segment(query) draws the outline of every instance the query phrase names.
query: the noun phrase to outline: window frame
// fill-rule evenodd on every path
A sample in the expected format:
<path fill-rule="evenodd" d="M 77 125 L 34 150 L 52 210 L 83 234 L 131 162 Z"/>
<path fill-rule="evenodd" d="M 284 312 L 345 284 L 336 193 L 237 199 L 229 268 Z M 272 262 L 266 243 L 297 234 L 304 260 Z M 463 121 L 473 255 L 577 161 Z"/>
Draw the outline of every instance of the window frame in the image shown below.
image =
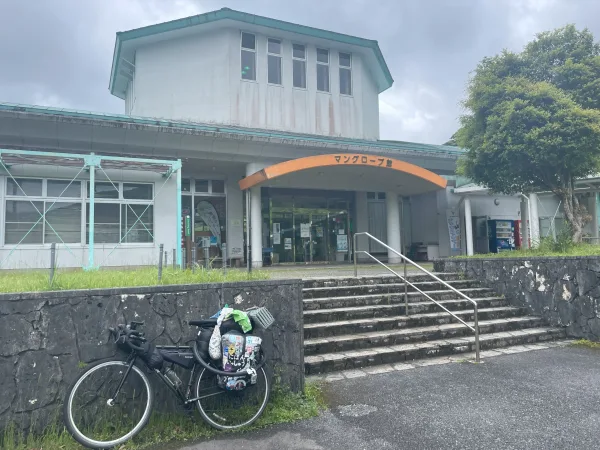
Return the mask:
<path fill-rule="evenodd" d="M 240 66 L 240 77 L 241 81 L 257 83 L 259 74 L 258 68 L 257 47 L 257 41 L 258 41 L 256 33 L 240 30 L 240 60 L 239 58 Z M 242 72 L 243 69 L 242 64 L 242 54 L 244 51 L 248 52 L 252 52 L 254 56 L 254 79 L 244 78 Z M 250 35 L 254 36 L 254 49 L 245 48 L 242 43 L 244 34 Z"/>
<path fill-rule="evenodd" d="M 283 81 L 284 77 L 283 68 L 283 40 L 279 38 L 275 38 L 267 37 L 266 42 L 267 69 L 267 84 L 273 86 L 283 87 Z M 269 64 L 270 56 L 278 58 L 279 62 L 280 83 L 274 83 L 269 80 Z M 280 49 L 280 53 L 278 54 L 270 52 L 269 48 L 269 44 L 270 40 L 279 42 Z"/>
<path fill-rule="evenodd" d="M 307 78 L 307 45 L 295 42 L 292 42 L 292 85 L 293 89 L 306 90 L 308 85 Z M 303 68 L 304 66 L 303 80 L 304 78 L 304 87 L 296 86 L 294 80 L 295 68 L 294 61 L 300 61 L 304 63 Z M 294 46 L 302 46 L 304 49 L 304 56 L 305 57 L 301 58 L 294 56 Z"/>
<path fill-rule="evenodd" d="M 8 194 L 8 182 L 13 179 L 9 176 L 4 176 L 3 195 L 0 199 L 4 208 L 4 213 L 0 224 L 1 232 L 0 239 L 2 248 L 10 249 L 18 247 L 29 248 L 48 248 L 53 244 L 46 241 L 47 230 L 51 232 L 51 236 L 56 236 L 47 226 L 46 220 L 40 220 L 42 241 L 35 243 L 6 243 L 7 222 L 6 218 L 7 205 L 8 201 L 27 202 L 40 202 L 43 208 L 39 210 L 42 214 L 49 205 L 64 203 L 80 205 L 80 239 L 76 242 L 66 242 L 71 248 L 89 248 L 88 239 L 88 214 L 89 202 L 88 191 L 89 179 L 77 179 L 53 177 L 48 178 L 28 176 L 19 176 L 13 178 L 20 179 L 42 180 L 42 195 L 33 196 Z M 128 205 L 150 205 L 152 209 L 152 234 L 155 235 L 156 225 L 156 213 L 155 202 L 156 182 L 126 180 L 113 182 L 118 189 L 118 198 L 95 198 L 95 204 L 119 204 L 119 230 L 121 230 L 123 217 L 121 213 L 123 207 L 127 208 Z M 79 183 L 79 195 L 75 197 L 59 197 L 55 195 L 48 195 L 48 181 L 57 181 Z M 151 186 L 152 199 L 125 199 L 123 193 L 123 184 L 142 184 Z M 133 243 L 123 242 L 119 244 L 131 247 L 152 247 L 156 245 L 156 239 L 153 235 L 152 242 L 137 242 Z M 112 182 L 98 179 L 98 183 L 110 183 Z M 18 222 L 8 221 L 8 223 L 20 223 Z M 106 245 L 118 244 L 114 242 Z"/>
<path fill-rule="evenodd" d="M 316 47 L 316 92 L 320 93 L 331 94 L 331 52 L 329 49 L 319 48 L 321 47 Z M 319 72 L 318 67 L 320 65 L 327 67 L 327 86 L 328 90 L 319 90 Z M 328 59 L 327 63 L 319 61 L 318 58 L 319 50 L 327 52 Z"/>
<path fill-rule="evenodd" d="M 348 52 L 338 52 L 338 67 L 339 85 L 340 95 L 350 97 L 352 97 L 354 92 L 353 87 L 353 57 L 352 53 Z M 350 93 L 342 93 L 342 77 L 341 75 L 343 70 L 347 70 L 350 75 Z M 341 55 L 343 54 L 349 56 L 350 66 L 341 66 Z"/>

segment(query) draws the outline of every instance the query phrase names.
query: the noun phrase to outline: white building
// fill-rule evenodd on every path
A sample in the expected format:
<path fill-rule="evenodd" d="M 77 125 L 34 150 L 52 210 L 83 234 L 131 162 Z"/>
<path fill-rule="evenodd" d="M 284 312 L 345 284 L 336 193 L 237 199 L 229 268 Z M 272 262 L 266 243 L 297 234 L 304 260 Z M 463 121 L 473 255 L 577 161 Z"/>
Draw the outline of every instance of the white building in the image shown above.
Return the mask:
<path fill-rule="evenodd" d="M 59 266 L 107 265 L 116 266 L 156 264 L 159 244 L 169 251 L 180 246 L 178 231 L 188 215 L 192 234 L 183 255 L 190 259 L 189 242 L 198 249 L 197 260 L 204 257 L 200 247 L 210 244 L 209 256 L 241 264 L 246 255 L 244 190 L 249 192 L 252 264 L 274 263 L 337 262 L 352 260 L 352 233 L 366 230 L 399 251 L 430 258 L 467 251 L 469 231 L 477 220 L 521 220 L 521 197 L 492 197 L 473 186 L 457 187 L 453 176 L 460 148 L 379 140 L 378 95 L 394 82 L 376 41 L 225 9 L 117 34 L 110 83 L 110 93 L 124 100 L 124 115 L 96 113 L 0 103 L 0 156 L 8 162 L 0 177 L 0 268 L 48 267 L 50 243 L 58 242 Z M 178 213 L 178 177 L 166 177 L 132 161 L 121 166 L 101 163 L 95 170 L 94 258 L 89 258 L 90 168 L 62 163 L 56 152 L 182 161 L 181 218 Z M 359 242 L 362 248 L 396 261 L 396 255 L 373 242 Z M 556 201 L 542 199 L 548 217 L 554 216 Z M 461 229 L 451 247 L 449 224 Z M 12 149 L 25 151 L 19 158 L 2 153 Z M 27 154 L 28 150 L 47 153 L 47 158 Z M 483 237 L 468 247 L 483 248 Z"/>

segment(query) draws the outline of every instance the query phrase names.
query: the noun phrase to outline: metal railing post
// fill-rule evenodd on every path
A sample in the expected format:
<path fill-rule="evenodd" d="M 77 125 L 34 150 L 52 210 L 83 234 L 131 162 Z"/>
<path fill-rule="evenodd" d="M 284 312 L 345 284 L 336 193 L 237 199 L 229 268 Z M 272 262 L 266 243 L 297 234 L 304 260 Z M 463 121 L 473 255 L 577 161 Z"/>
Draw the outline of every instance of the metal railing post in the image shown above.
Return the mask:
<path fill-rule="evenodd" d="M 196 261 L 196 246 L 194 245 L 191 250 L 191 256 L 192 260 L 191 265 L 192 273 L 196 272 L 195 271 Z"/>
<path fill-rule="evenodd" d="M 357 252 L 358 254 L 357 247 L 357 237 L 356 232 L 353 237 L 353 249 L 354 255 L 353 253 L 354 271 L 354 277 L 357 278 L 358 276 L 357 257 Z"/>
<path fill-rule="evenodd" d="M 476 363 L 480 363 L 480 347 L 479 332 L 480 334 L 478 319 L 478 306 L 476 303 L 474 306 L 474 317 L 475 339 L 475 347 L 476 359 Z"/>
<path fill-rule="evenodd" d="M 55 271 L 56 249 L 56 244 L 52 242 L 51 246 L 50 267 L 49 282 L 50 286 L 52 285 L 54 277 Z"/>
<path fill-rule="evenodd" d="M 408 300 L 408 293 L 407 272 L 407 264 L 406 259 L 403 259 L 404 267 L 404 289 L 405 309 L 405 315 L 407 316 L 409 315 Z"/>
<path fill-rule="evenodd" d="M 177 251 L 178 250 L 174 249 L 172 251 L 172 269 L 175 270 L 177 266 Z"/>
<path fill-rule="evenodd" d="M 159 247 L 159 251 L 158 270 L 158 282 L 160 283 L 162 278 L 163 264 L 163 248 L 164 248 L 163 244 L 160 244 Z"/>

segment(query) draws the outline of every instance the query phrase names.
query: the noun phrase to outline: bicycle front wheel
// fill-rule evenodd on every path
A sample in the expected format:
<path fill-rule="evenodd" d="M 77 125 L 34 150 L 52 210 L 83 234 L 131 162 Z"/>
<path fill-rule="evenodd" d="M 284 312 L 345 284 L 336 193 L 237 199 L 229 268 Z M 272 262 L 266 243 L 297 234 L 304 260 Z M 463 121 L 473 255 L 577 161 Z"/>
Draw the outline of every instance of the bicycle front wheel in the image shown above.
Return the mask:
<path fill-rule="evenodd" d="M 270 394 L 270 384 L 266 373 L 262 367 L 257 372 L 257 382 L 253 385 L 249 383 L 249 377 L 237 377 L 237 383 L 245 383 L 246 387 L 240 390 L 227 390 L 223 385 L 223 379 L 206 369 L 202 370 L 198 378 L 196 386 L 197 407 L 204 420 L 211 426 L 220 430 L 231 430 L 251 425 L 261 416 L 267 405 Z"/>
<path fill-rule="evenodd" d="M 69 388 L 63 408 L 63 417 L 68 430 L 75 440 L 85 447 L 99 449 L 111 448 L 122 444 L 140 432 L 147 423 L 151 414 L 153 399 L 153 391 L 147 376 L 134 364 L 129 371 L 129 364 L 123 361 L 112 360 L 97 363 L 88 368 Z"/>

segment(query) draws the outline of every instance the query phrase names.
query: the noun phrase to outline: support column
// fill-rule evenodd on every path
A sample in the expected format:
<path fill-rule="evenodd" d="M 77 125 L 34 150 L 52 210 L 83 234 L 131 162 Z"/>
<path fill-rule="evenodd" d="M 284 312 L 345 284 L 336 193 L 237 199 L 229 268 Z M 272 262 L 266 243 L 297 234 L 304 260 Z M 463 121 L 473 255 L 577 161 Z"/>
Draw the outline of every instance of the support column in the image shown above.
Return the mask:
<path fill-rule="evenodd" d="M 522 197 L 520 207 L 521 215 L 520 213 L 521 221 L 521 226 L 520 230 L 521 240 L 521 247 L 524 249 L 528 249 L 530 240 L 529 222 L 529 208 L 528 201 Z"/>
<path fill-rule="evenodd" d="M 589 213 L 592 217 L 591 222 L 592 233 L 591 234 L 592 238 L 592 243 L 597 245 L 600 243 L 598 238 L 600 233 L 598 228 L 599 224 L 598 223 L 598 213 L 597 209 L 598 197 L 598 193 L 593 193 L 589 200 Z"/>
<path fill-rule="evenodd" d="M 262 241 L 262 221 L 261 198 L 261 187 L 250 188 L 250 226 L 251 230 L 250 237 L 252 268 L 258 268 L 262 267 L 263 260 L 262 255 L 263 244 Z"/>
<path fill-rule="evenodd" d="M 401 253 L 401 239 L 400 214 L 398 200 L 398 194 L 394 192 L 386 192 L 386 204 L 387 226 L 387 245 Z M 388 249 L 388 263 L 400 263 L 402 260 L 400 256 Z"/>
<path fill-rule="evenodd" d="M 472 220 L 472 216 L 470 199 L 467 197 L 465 197 L 464 202 L 465 229 L 466 239 L 466 247 L 468 256 L 472 256 L 474 253 L 473 239 Z"/>
<path fill-rule="evenodd" d="M 531 248 L 537 248 L 540 243 L 539 215 L 538 210 L 538 198 L 537 194 L 533 193 L 529 195 L 529 203 L 531 223 L 530 224 Z"/>
<path fill-rule="evenodd" d="M 263 264 L 263 258 L 262 251 L 263 247 L 262 238 L 262 219 L 261 196 L 261 187 L 255 187 L 250 189 L 248 193 L 250 196 L 250 212 L 249 217 L 250 229 L 251 263 L 253 268 L 260 268 Z M 250 163 L 246 165 L 246 176 L 249 176 L 263 169 L 268 164 L 256 163 Z"/>

